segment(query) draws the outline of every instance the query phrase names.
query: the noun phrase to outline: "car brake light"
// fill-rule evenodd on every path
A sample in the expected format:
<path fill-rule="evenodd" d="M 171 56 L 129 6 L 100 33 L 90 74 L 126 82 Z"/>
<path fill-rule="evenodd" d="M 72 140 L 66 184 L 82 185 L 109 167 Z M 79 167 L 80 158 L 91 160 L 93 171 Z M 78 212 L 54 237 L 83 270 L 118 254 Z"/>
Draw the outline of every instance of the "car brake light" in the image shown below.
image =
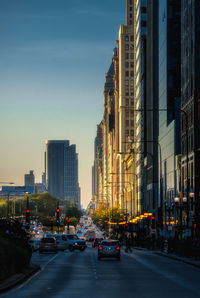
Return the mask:
<path fill-rule="evenodd" d="M 40 246 L 42 246 L 42 243 L 40 241 Z"/>
<path fill-rule="evenodd" d="M 119 246 L 115 248 L 118 250 L 121 248 Z"/>
<path fill-rule="evenodd" d="M 101 251 L 103 249 L 100 245 L 99 248 Z"/>

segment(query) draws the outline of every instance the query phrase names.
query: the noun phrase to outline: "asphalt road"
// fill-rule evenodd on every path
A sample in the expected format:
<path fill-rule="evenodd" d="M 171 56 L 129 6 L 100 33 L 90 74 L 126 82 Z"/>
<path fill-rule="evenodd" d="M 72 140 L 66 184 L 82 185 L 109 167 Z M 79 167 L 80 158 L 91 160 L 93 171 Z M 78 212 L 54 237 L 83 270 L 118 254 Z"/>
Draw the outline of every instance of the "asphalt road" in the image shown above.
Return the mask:
<path fill-rule="evenodd" d="M 7 293 L 0 295 L 0 297 L 19 298 L 53 297 L 56 298 L 114 298 L 151 298 L 200 298 L 200 269 L 191 266 L 180 262 L 157 255 L 150 251 L 142 251 L 136 250 L 131 253 L 125 253 L 122 249 L 121 254 L 121 261 L 108 259 L 97 261 L 97 248 L 88 248 L 83 252 L 76 251 L 72 252 L 67 251 L 56 254 L 44 254 L 34 253 L 32 260 L 33 263 L 40 264 L 42 269 L 30 279 L 20 286 Z"/>

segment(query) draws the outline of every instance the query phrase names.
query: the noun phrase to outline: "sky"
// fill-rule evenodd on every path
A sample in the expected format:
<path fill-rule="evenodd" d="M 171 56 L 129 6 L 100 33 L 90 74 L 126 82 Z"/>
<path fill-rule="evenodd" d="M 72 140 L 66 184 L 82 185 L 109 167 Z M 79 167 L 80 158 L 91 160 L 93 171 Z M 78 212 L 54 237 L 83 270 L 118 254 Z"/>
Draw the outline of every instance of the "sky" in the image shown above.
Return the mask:
<path fill-rule="evenodd" d="M 17 185 L 24 185 L 24 174 L 34 169 L 36 182 L 41 182 L 41 176 L 44 171 L 45 140 L 70 140 L 70 144 L 76 144 L 79 162 L 79 182 L 81 189 L 81 203 L 85 208 L 91 199 L 92 177 L 92 165 L 94 161 L 94 141 L 96 134 L 96 127 L 103 117 L 103 91 L 106 73 L 112 60 L 112 52 L 118 37 L 119 26 L 125 22 L 125 0 L 0 0 L 0 181 L 13 182 Z"/>

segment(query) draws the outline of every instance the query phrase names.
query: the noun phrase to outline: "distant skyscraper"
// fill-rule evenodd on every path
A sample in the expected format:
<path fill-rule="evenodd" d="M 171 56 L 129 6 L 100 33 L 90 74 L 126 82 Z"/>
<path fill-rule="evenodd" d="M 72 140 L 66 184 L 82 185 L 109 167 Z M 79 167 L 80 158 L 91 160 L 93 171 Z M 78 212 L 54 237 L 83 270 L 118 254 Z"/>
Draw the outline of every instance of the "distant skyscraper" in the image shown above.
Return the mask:
<path fill-rule="evenodd" d="M 29 174 L 25 174 L 24 176 L 25 180 L 25 186 L 33 186 L 34 188 L 35 182 L 35 178 L 33 170 L 31 170 Z"/>
<path fill-rule="evenodd" d="M 78 155 L 76 152 L 76 145 L 70 145 L 69 140 L 50 140 L 46 142 L 46 184 L 48 190 L 51 195 L 61 199 L 68 199 L 69 202 L 77 204 L 80 208 L 80 190 L 78 180 Z"/>

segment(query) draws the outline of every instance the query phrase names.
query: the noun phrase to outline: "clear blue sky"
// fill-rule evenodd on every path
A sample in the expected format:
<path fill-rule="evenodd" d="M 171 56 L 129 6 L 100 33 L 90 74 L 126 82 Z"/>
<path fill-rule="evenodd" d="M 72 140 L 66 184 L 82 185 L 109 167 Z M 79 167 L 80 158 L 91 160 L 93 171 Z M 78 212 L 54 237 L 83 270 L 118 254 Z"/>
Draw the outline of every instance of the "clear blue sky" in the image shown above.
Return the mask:
<path fill-rule="evenodd" d="M 0 0 L 0 115 L 0 181 L 13 181 L 18 185 L 24 185 L 24 174 L 34 169 L 37 183 L 41 181 L 41 175 L 44 170 L 44 162 L 45 140 L 50 139 L 69 139 L 72 144 L 76 144 L 79 157 L 79 180 L 82 197 L 82 203 L 85 207 L 91 198 L 91 169 L 94 158 L 94 140 L 96 133 L 96 126 L 102 118 L 103 112 L 103 98 L 104 78 L 112 59 L 112 51 L 116 41 L 120 24 L 125 23 L 125 0 Z"/>

